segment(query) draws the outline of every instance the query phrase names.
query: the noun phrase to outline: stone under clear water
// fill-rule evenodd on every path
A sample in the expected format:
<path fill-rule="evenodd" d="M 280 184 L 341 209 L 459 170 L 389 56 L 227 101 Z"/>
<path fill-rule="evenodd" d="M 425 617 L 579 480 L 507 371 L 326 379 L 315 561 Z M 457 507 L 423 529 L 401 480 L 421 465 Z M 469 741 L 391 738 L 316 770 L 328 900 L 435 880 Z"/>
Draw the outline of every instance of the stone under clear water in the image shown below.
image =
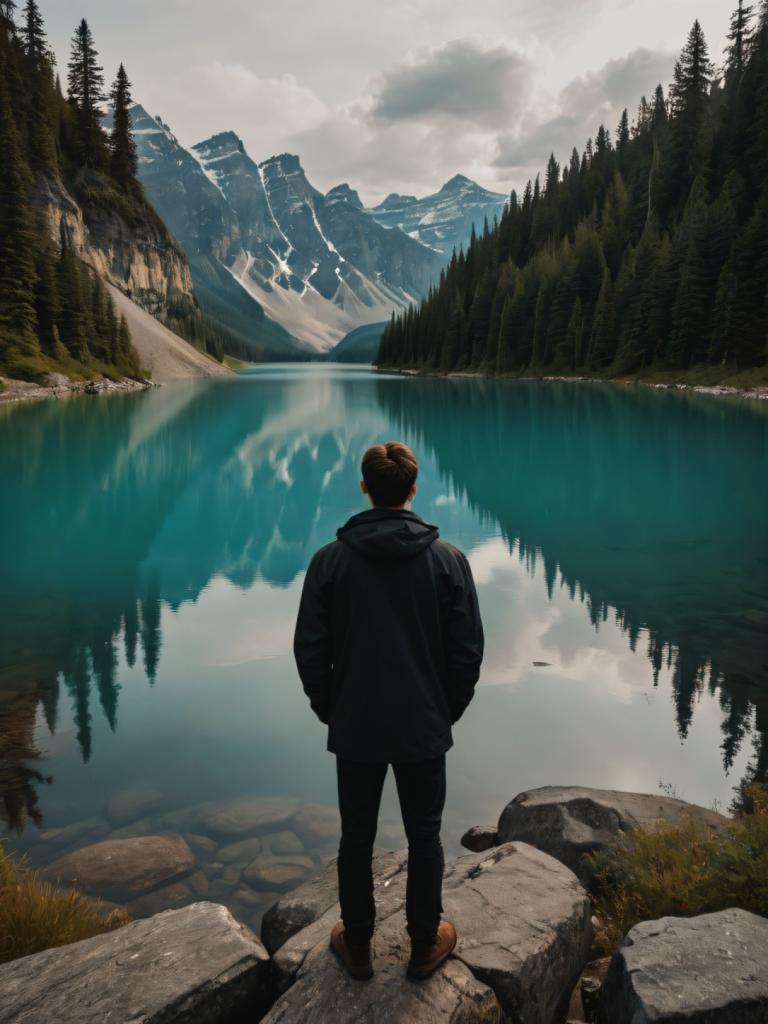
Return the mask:
<path fill-rule="evenodd" d="M 166 811 L 248 795 L 293 797 L 301 803 L 334 804 L 335 774 L 322 726 L 311 715 L 295 672 L 290 645 L 303 574 L 312 553 L 362 504 L 358 485 L 360 455 L 373 440 L 404 439 L 422 462 L 415 510 L 469 554 L 488 634 L 487 655 L 476 700 L 455 731 L 443 841 L 451 854 L 469 825 L 495 821 L 504 804 L 521 790 L 552 783 L 659 792 L 659 786 L 695 803 L 728 805 L 735 785 L 751 770 L 768 771 L 768 413 L 764 403 L 614 385 L 417 379 L 330 366 L 263 367 L 229 380 L 169 387 L 133 395 L 0 407 L 0 735 L 0 814 L 21 832 L 14 845 L 40 852 L 39 831 L 104 817 L 109 800 L 128 789 L 160 793 Z M 382 846 L 400 842 L 395 790 L 389 783 L 383 807 Z"/>

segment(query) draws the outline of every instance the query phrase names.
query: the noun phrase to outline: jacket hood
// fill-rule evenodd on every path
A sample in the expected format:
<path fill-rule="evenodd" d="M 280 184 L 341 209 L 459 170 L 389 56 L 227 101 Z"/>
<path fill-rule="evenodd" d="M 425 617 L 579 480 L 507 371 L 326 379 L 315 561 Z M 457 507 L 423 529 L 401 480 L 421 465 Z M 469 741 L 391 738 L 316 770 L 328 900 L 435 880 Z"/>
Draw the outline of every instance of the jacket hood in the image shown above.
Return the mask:
<path fill-rule="evenodd" d="M 427 523 L 413 512 L 393 509 L 372 509 L 353 516 L 337 533 L 337 539 L 367 558 L 375 560 L 401 560 L 411 558 L 423 551 L 439 537 L 438 527 Z"/>

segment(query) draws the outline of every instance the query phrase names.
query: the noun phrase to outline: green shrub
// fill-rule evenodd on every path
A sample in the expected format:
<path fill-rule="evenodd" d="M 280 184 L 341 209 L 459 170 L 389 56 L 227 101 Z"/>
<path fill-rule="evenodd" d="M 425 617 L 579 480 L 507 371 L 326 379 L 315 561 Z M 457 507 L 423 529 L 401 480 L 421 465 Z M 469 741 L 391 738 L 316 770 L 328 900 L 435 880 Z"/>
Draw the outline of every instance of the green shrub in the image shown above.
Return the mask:
<path fill-rule="evenodd" d="M 689 815 L 676 825 L 660 822 L 653 831 L 639 830 L 620 835 L 606 854 L 591 858 L 596 877 L 594 902 L 596 913 L 601 923 L 597 938 L 598 944 L 606 954 L 616 949 L 630 928 L 641 921 L 657 919 L 664 916 L 691 916 L 736 906 L 768 917 L 768 787 L 754 786 L 749 789 L 747 811 L 722 830 L 714 830 Z"/>
<path fill-rule="evenodd" d="M 21 861 L 15 859 L 8 855 L 0 842 L 0 964 L 52 947 L 64 945 L 113 930 L 129 922 L 130 918 L 123 909 L 113 910 L 98 900 L 89 898 L 73 890 L 60 888 L 42 880 Z"/>

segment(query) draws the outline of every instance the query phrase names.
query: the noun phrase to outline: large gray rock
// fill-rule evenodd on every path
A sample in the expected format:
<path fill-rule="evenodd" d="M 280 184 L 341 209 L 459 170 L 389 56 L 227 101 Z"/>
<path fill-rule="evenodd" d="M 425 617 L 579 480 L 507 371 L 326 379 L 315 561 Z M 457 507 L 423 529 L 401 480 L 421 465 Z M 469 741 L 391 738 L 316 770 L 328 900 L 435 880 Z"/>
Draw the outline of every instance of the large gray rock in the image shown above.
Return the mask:
<path fill-rule="evenodd" d="M 670 797 L 575 787 L 545 787 L 520 793 L 502 810 L 497 829 L 499 842 L 520 841 L 537 847 L 566 864 L 587 884 L 591 884 L 592 872 L 585 856 L 605 849 L 620 832 L 627 832 L 640 828 L 653 828 L 658 821 L 679 822 L 687 813 L 715 828 L 723 827 L 730 820 L 713 811 Z"/>
<path fill-rule="evenodd" d="M 56 860 L 46 868 L 44 874 L 47 879 L 78 888 L 89 894 L 119 898 L 134 897 L 190 872 L 195 867 L 195 859 L 185 840 L 178 834 L 108 840 L 81 848 Z"/>
<path fill-rule="evenodd" d="M 765 1024 L 768 1020 L 768 920 L 739 909 L 728 910 L 687 919 L 669 917 L 640 924 L 631 929 L 623 945 L 613 957 L 603 989 L 600 1020 L 605 1024 L 683 1024 Z"/>
<path fill-rule="evenodd" d="M 209 903 L 197 903 L 179 910 L 169 911 L 100 936 L 30 956 L 0 966 L 0 1024 L 149 1024 L 217 1024 L 239 1009 L 250 1012 L 246 1019 L 258 1019 L 258 1011 L 263 1009 L 269 966 L 266 952 L 252 931 L 237 923 L 226 908 Z"/>
<path fill-rule="evenodd" d="M 340 912 L 336 902 L 323 909 L 330 884 L 330 867 L 321 879 L 323 897 L 315 901 L 313 922 L 287 939 L 273 956 L 273 973 L 279 988 L 287 989 L 265 1020 L 285 1024 L 311 1019 L 376 1022 L 449 1020 L 476 1021 L 497 1020 L 499 1012 L 519 1024 L 553 1024 L 563 1012 L 574 985 L 589 956 L 591 942 L 590 901 L 574 875 L 559 862 L 526 844 L 510 843 L 488 852 L 464 856 L 447 867 L 443 890 L 444 916 L 455 923 L 460 937 L 455 954 L 425 987 L 408 981 L 404 974 L 409 948 L 404 917 L 407 853 L 390 854 L 389 877 L 379 874 L 376 885 L 377 929 L 374 941 L 376 982 L 365 986 L 346 980 L 328 949 L 328 936 Z M 273 907 L 271 928 L 281 912 Z M 304 887 L 306 900 L 311 883 Z M 487 990 L 496 993 L 492 1002 Z"/>

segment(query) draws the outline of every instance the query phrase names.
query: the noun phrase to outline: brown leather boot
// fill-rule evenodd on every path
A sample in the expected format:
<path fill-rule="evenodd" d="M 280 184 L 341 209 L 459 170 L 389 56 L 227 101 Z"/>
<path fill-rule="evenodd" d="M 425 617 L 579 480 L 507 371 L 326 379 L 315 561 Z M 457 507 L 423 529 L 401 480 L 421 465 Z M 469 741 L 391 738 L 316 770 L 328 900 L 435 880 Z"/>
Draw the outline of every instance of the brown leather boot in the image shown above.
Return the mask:
<path fill-rule="evenodd" d="M 356 980 L 369 980 L 373 975 L 373 971 L 370 942 L 363 944 L 351 944 L 346 941 L 343 922 L 339 921 L 332 929 L 330 940 L 330 946 L 342 962 L 349 974 Z"/>
<path fill-rule="evenodd" d="M 426 978 L 434 972 L 447 958 L 454 949 L 457 942 L 457 931 L 449 921 L 441 920 L 435 939 L 428 943 L 422 943 L 412 942 L 412 951 L 406 974 L 413 978 Z"/>

